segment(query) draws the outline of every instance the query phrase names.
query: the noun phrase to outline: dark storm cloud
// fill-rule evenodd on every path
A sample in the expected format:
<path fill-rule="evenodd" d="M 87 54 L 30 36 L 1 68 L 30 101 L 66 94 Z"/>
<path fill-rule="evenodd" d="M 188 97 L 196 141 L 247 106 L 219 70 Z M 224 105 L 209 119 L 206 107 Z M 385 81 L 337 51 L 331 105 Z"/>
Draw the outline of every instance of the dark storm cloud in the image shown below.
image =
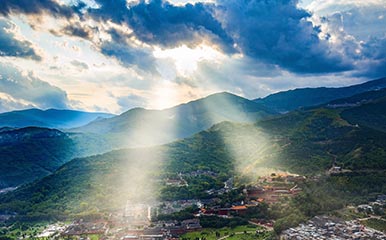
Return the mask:
<path fill-rule="evenodd" d="M 15 27 L 13 23 L 5 19 L 0 19 L 0 56 L 8 56 L 26 58 L 35 60 L 39 61 L 42 59 L 40 55 L 38 55 L 36 51 L 33 47 L 31 42 L 25 40 L 21 40 L 17 39 L 16 34 L 11 30 Z"/>
<path fill-rule="evenodd" d="M 351 69 L 351 65 L 344 62 L 342 58 L 339 54 L 330 51 L 328 44 L 324 41 L 319 39 L 318 35 L 320 31 L 318 27 L 314 27 L 307 18 L 311 16 L 310 13 L 302 9 L 297 8 L 298 0 L 219 0 L 219 14 L 222 19 L 224 27 L 238 45 L 242 53 L 253 58 L 272 64 L 276 64 L 281 67 L 297 73 L 323 73 L 344 71 Z"/>
<path fill-rule="evenodd" d="M 176 47 L 184 44 L 193 47 L 203 41 L 209 41 L 217 45 L 226 53 L 234 53 L 239 51 L 245 55 L 268 64 L 273 64 L 297 73 L 325 73 L 349 70 L 351 66 L 343 61 L 340 55 L 329 50 L 329 46 L 318 37 L 319 29 L 306 19 L 311 15 L 304 10 L 298 9 L 296 0 L 220 0 L 215 4 L 200 3 L 177 6 L 162 0 L 140 1 L 134 4 L 128 5 L 126 0 L 95 0 L 99 7 L 80 10 L 85 5 L 78 5 L 77 14 L 87 13 L 87 15 L 100 22 L 111 21 L 120 25 L 126 25 L 133 30 L 133 35 L 144 43 L 169 48 Z M 111 41 L 102 43 L 100 49 L 103 54 L 115 57 L 125 65 L 135 65 L 148 64 L 151 56 L 142 57 L 143 52 L 121 39 L 122 35 L 118 35 L 110 28 Z M 72 13 L 71 8 L 62 6 L 47 0 L 35 1 L 39 4 L 28 12 L 39 12 L 36 8 L 41 7 L 46 12 L 50 12 L 67 16 Z M 60 32 L 70 35 L 90 39 L 92 33 L 85 26 L 70 24 Z M 234 48 L 236 42 L 238 48 Z M 127 38 L 131 36 L 123 36 Z"/>
<path fill-rule="evenodd" d="M 296 73 L 326 73 L 346 71 L 352 69 L 352 64 L 344 60 L 340 54 L 331 50 L 327 42 L 318 38 L 320 31 L 318 27 L 314 27 L 307 18 L 311 16 L 307 11 L 297 8 L 298 0 L 220 0 L 215 4 L 208 4 L 200 3 L 177 6 L 161 0 L 140 1 L 136 4 L 128 6 L 125 0 L 114 1 L 102 0 L 96 0 L 100 7 L 96 9 L 89 9 L 89 14 L 95 19 L 102 21 L 109 20 L 119 24 L 125 24 L 132 28 L 136 37 L 143 42 L 169 48 L 185 44 L 192 47 L 204 40 L 208 40 L 217 45 L 226 53 L 234 53 L 238 51 L 249 57 L 268 64 L 273 64 Z"/>
<path fill-rule="evenodd" d="M 49 14 L 56 17 L 61 17 L 70 18 L 74 13 L 74 9 L 70 7 L 63 5 L 58 4 L 56 1 L 50 0 L 0 0 L 0 14 L 7 16 L 11 14 L 20 14 L 35 15 L 39 15 L 45 13 Z M 78 6 L 79 9 L 82 6 Z"/>
<path fill-rule="evenodd" d="M 162 48 L 172 48 L 184 45 L 193 47 L 203 42 L 209 42 L 216 45 L 226 54 L 241 53 L 249 60 L 248 64 L 260 63 L 276 67 L 300 74 L 316 74 L 337 73 L 352 70 L 358 74 L 373 76 L 384 74 L 385 58 L 383 57 L 384 37 L 381 31 L 377 31 L 377 38 L 366 39 L 361 42 L 348 38 L 343 34 L 334 33 L 343 44 L 329 41 L 331 36 L 328 32 L 323 33 L 325 37 L 321 39 L 321 26 L 315 26 L 309 19 L 312 15 L 304 9 L 298 8 L 298 0 L 219 0 L 215 3 L 200 3 L 180 5 L 175 5 L 163 0 L 145 0 L 129 3 L 125 0 L 95 0 L 96 7 L 89 7 L 80 0 L 73 6 L 62 5 L 53 0 L 8 0 L 0 2 L 0 14 L 7 15 L 14 13 L 29 14 L 46 14 L 69 19 L 67 26 L 58 30 L 51 30 L 54 34 L 80 37 L 94 42 L 98 50 L 106 56 L 114 57 L 127 67 L 136 66 L 144 70 L 156 71 L 154 65 L 155 60 L 151 53 L 149 46 L 158 46 Z M 119 26 L 131 28 L 132 32 L 126 33 L 105 22 L 113 22 Z M 346 21 L 355 22 L 357 12 L 353 11 L 345 15 Z M 85 22 L 76 23 L 75 19 L 90 19 L 95 20 L 96 25 L 90 26 Z M 96 39 L 98 32 L 110 34 L 111 40 Z M 132 42 L 133 37 L 146 44 L 145 48 Z M 379 27 L 383 22 L 379 14 L 373 20 L 380 19 Z M 361 53 L 356 53 L 357 45 L 361 45 Z M 356 28 L 349 23 L 353 32 Z"/>
<path fill-rule="evenodd" d="M 97 9 L 90 9 L 88 13 L 96 19 L 109 20 L 119 24 L 125 23 L 134 30 L 134 35 L 143 42 L 159 45 L 163 47 L 173 47 L 184 44 L 190 45 L 194 45 L 198 43 L 203 39 L 208 39 L 222 48 L 225 52 L 234 52 L 233 46 L 233 40 L 226 34 L 219 21 L 214 18 L 214 5 L 204 4 L 205 3 L 188 4 L 181 6 L 176 6 L 165 1 L 160 0 L 140 1 L 138 4 L 127 6 L 125 0 L 120 0 L 112 2 L 105 0 L 96 0 L 101 7 Z"/>

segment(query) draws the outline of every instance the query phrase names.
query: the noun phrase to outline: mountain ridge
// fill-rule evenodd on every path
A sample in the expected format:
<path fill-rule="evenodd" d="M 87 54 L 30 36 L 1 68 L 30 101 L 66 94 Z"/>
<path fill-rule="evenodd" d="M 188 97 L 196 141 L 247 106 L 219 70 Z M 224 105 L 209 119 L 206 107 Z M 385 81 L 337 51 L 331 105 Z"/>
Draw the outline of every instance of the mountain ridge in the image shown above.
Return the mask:
<path fill-rule="evenodd" d="M 378 90 L 386 87 L 386 77 L 378 79 L 369 81 L 359 84 L 349 86 L 332 88 L 325 87 L 313 88 L 298 88 L 290 90 L 280 92 L 268 95 L 267 97 L 254 99 L 253 101 L 264 105 L 276 111 L 281 112 L 286 112 L 290 111 L 295 110 L 302 107 L 308 107 L 320 105 L 338 99 L 350 97 L 357 94 L 369 91 Z"/>
<path fill-rule="evenodd" d="M 126 146 L 137 146 L 162 144 L 190 136 L 198 132 L 206 129 L 217 123 L 224 121 L 245 122 L 253 122 L 259 119 L 276 114 L 275 112 L 255 102 L 230 93 L 223 92 L 221 93 L 213 94 L 203 98 L 162 110 L 149 110 L 142 108 L 133 108 L 115 117 L 92 122 L 79 128 L 70 129 L 69 132 L 75 132 L 113 135 L 114 139 L 119 135 L 126 137 L 121 142 L 126 141 Z M 146 136 L 152 136 L 147 139 Z"/>
<path fill-rule="evenodd" d="M 49 109 L 43 110 L 35 108 L 20 110 L 2 113 L 0 115 L 0 127 L 11 127 L 20 128 L 33 126 L 37 127 L 50 128 L 56 128 L 60 129 L 71 128 L 78 126 L 81 126 L 100 117 L 106 118 L 114 116 L 113 114 L 94 112 L 87 112 L 75 110 L 63 109 Z"/>

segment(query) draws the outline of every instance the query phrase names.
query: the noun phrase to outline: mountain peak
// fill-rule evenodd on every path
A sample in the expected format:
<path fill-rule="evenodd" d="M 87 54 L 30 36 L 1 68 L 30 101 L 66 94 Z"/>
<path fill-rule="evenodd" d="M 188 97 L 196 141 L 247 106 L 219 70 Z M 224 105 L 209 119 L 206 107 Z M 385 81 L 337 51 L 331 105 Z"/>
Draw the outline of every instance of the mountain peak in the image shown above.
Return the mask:
<path fill-rule="evenodd" d="M 273 113 L 260 104 L 233 94 L 226 92 L 221 92 L 210 95 L 206 97 L 175 106 L 171 108 L 160 110 L 149 110 L 141 108 L 135 108 L 125 112 L 118 116 L 101 121 L 93 122 L 88 125 L 72 130 L 78 132 L 84 132 L 101 134 L 108 133 L 114 133 L 124 136 L 126 140 L 136 142 L 127 145 L 143 146 L 143 144 L 159 144 L 190 136 L 193 134 L 206 129 L 217 123 L 224 121 L 245 122 L 254 122 L 264 117 L 272 115 Z M 145 142 L 139 143 L 145 132 L 153 136 Z"/>

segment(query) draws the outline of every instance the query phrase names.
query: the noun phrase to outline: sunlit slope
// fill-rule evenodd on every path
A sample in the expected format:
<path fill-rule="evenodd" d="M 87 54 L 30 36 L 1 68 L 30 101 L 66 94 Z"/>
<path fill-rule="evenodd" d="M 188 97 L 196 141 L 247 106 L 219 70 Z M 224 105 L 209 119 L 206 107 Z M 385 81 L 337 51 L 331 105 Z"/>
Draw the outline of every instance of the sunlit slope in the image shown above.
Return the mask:
<path fill-rule="evenodd" d="M 230 158 L 230 148 L 224 144 L 223 138 L 233 138 L 239 143 L 231 148 L 239 147 L 245 150 L 245 159 L 251 158 L 252 148 L 258 152 L 270 146 L 247 142 L 251 139 L 222 133 L 231 129 L 246 135 L 255 135 L 253 139 L 258 139 L 261 131 L 252 125 L 247 125 L 227 123 L 221 123 L 188 139 L 183 140 L 167 145 L 159 147 L 132 149 L 115 151 L 101 155 L 73 160 L 63 166 L 53 174 L 37 182 L 25 186 L 4 196 L 0 196 L 2 202 L 0 210 L 11 209 L 23 215 L 29 215 L 27 219 L 56 218 L 78 214 L 84 214 L 99 213 L 123 208 L 127 200 L 145 202 L 160 199 L 185 199 L 196 198 L 206 190 L 223 186 L 223 181 L 236 174 L 237 168 L 235 160 Z M 198 169 L 214 171 L 217 177 L 208 177 L 199 181 L 188 180 L 189 185 L 178 189 L 165 185 L 163 181 L 166 177 L 176 177 L 178 173 L 189 173 Z M 166 156 L 162 162 L 157 161 L 162 155 Z M 256 159 L 263 157 L 256 155 Z"/>
<path fill-rule="evenodd" d="M 296 112 L 254 124 L 237 124 L 226 122 L 218 124 L 189 138 L 159 147 L 122 150 L 86 158 L 75 159 L 66 164 L 53 174 L 36 183 L 30 184 L 0 198 L 2 209 L 11 209 L 23 215 L 28 213 L 30 218 L 64 217 L 76 214 L 101 213 L 122 208 L 126 200 L 139 201 L 154 201 L 158 199 L 183 199 L 205 197 L 204 190 L 223 186 L 222 182 L 231 176 L 257 177 L 261 168 L 269 168 L 276 167 L 298 173 L 307 174 L 323 173 L 334 164 L 343 168 L 358 171 L 378 171 L 386 168 L 385 158 L 386 134 L 375 130 L 350 124 L 340 116 L 341 110 L 321 108 L 307 111 Z M 196 180 L 188 179 L 188 186 L 178 187 L 165 186 L 163 181 L 167 177 L 175 177 L 179 173 L 188 173 L 197 169 L 214 171 L 218 176 Z"/>
<path fill-rule="evenodd" d="M 132 109 L 116 117 L 103 120 L 95 121 L 85 126 L 70 130 L 75 132 L 92 133 L 103 135 L 116 145 L 121 147 L 134 146 L 148 146 L 166 143 L 178 139 L 188 137 L 198 132 L 206 129 L 217 123 L 224 121 L 243 122 L 253 122 L 264 117 L 274 115 L 273 111 L 259 104 L 241 97 L 228 93 L 218 93 L 207 97 L 171 108 L 162 110 L 148 110 L 140 108 Z"/>

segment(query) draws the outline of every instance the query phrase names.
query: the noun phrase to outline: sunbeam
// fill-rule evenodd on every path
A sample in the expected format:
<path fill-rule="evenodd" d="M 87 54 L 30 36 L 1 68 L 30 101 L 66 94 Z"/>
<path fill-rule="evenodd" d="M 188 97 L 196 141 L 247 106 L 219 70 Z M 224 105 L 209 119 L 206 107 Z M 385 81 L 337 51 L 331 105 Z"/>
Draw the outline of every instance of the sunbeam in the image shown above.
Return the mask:
<path fill-rule="evenodd" d="M 248 114 L 246 103 L 238 102 L 233 95 L 227 94 L 222 94 L 217 97 L 216 101 L 205 104 L 209 118 L 219 120 L 225 116 L 214 115 L 214 109 L 219 108 L 226 109 L 225 113 L 229 116 L 234 116 L 235 122 L 231 123 L 222 123 L 217 133 L 222 140 L 230 157 L 233 161 L 235 171 L 240 175 L 255 180 L 258 176 L 262 176 L 266 174 L 266 169 L 273 164 L 269 163 L 274 160 L 276 154 L 275 147 L 272 143 L 269 134 L 265 132 L 261 129 L 253 125 L 261 116 L 253 114 Z"/>

